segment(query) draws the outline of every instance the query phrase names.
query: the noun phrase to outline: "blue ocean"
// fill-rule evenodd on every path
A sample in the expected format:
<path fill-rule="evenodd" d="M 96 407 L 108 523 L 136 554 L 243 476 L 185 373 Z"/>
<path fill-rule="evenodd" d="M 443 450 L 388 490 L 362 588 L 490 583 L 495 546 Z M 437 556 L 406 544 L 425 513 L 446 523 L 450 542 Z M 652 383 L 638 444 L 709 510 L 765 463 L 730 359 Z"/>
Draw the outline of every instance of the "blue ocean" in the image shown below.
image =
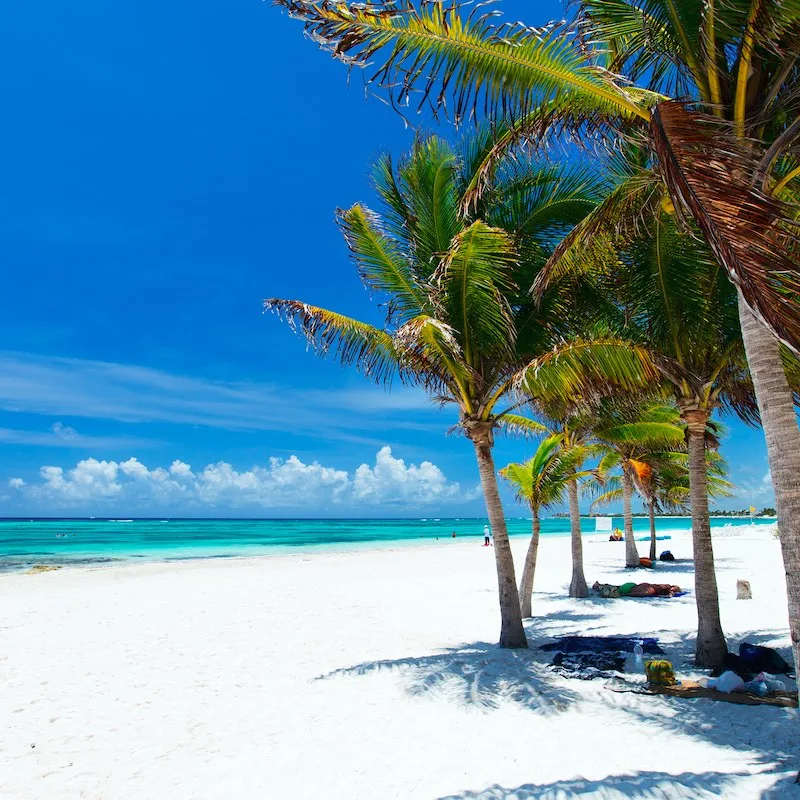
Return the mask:
<path fill-rule="evenodd" d="M 417 519 L 312 519 L 12 519 L 0 520 L 0 571 L 15 571 L 37 565 L 74 565 L 109 564 L 142 560 L 155 561 L 297 553 L 316 550 L 343 551 L 366 548 L 391 547 L 426 544 L 445 546 L 452 538 L 481 537 L 485 519 L 451 518 L 421 518 Z M 569 536 L 569 519 L 553 518 L 542 521 L 542 536 Z M 658 535 L 668 536 L 671 531 L 688 530 L 691 522 L 686 518 L 658 518 Z M 530 536 L 530 520 L 512 518 L 508 523 L 510 536 Z M 712 518 L 712 527 L 753 524 L 746 518 Z M 636 517 L 633 524 L 637 536 L 650 536 L 648 519 Z M 581 525 L 585 535 L 595 535 L 595 520 L 586 517 Z M 613 526 L 622 528 L 622 519 L 614 517 Z M 775 521 L 755 519 L 755 524 L 768 524 Z"/>

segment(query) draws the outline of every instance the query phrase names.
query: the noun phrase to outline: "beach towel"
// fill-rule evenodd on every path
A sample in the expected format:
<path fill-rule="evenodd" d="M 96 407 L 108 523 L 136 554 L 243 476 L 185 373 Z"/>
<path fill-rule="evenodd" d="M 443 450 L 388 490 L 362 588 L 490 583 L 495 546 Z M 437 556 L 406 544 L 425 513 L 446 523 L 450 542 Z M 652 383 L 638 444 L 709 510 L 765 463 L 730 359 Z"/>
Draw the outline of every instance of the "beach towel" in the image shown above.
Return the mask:
<path fill-rule="evenodd" d="M 539 650 L 550 651 L 559 651 L 563 653 L 631 653 L 636 643 L 641 643 L 644 654 L 663 655 L 664 651 L 659 646 L 656 638 L 649 637 L 644 639 L 612 636 L 575 636 L 562 636 L 554 642 L 539 646 Z"/>

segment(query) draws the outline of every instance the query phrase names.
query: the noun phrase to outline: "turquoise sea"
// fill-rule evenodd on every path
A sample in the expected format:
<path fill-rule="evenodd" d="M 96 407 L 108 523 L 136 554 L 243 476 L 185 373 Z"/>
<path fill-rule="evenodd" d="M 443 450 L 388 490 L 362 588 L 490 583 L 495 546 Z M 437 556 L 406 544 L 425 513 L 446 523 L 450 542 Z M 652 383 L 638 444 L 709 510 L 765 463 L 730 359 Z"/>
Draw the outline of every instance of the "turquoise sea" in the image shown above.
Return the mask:
<path fill-rule="evenodd" d="M 362 519 L 305 520 L 301 519 L 139 519 L 130 520 L 90 519 L 0 519 L 0 571 L 24 569 L 36 564 L 57 565 L 86 565 L 141 560 L 153 561 L 295 553 L 313 550 L 343 551 L 363 548 L 392 547 L 451 541 L 453 531 L 459 538 L 470 537 L 480 539 L 486 519 L 448 518 L 366 520 Z M 542 520 L 542 536 L 569 536 L 569 520 L 564 518 Z M 659 536 L 691 528 L 687 518 L 659 518 L 658 523 Z M 512 518 L 508 523 L 511 536 L 530 535 L 530 520 Z M 734 518 L 712 519 L 712 527 L 752 524 L 749 519 Z M 648 519 L 636 517 L 633 529 L 641 536 L 649 535 Z M 594 519 L 585 518 L 582 525 L 585 535 L 595 535 Z M 622 528 L 622 519 L 614 517 L 614 526 Z M 757 524 L 769 524 L 775 520 L 753 520 Z"/>

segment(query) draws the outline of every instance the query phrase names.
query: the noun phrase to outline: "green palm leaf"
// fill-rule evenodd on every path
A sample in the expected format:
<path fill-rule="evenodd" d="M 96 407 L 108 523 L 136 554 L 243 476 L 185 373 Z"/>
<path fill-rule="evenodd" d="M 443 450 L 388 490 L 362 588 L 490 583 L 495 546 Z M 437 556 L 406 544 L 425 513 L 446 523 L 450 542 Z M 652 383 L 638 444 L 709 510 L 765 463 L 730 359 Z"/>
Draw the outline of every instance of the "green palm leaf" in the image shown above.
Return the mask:
<path fill-rule="evenodd" d="M 493 110 L 495 118 L 516 110 L 523 113 L 547 98 L 567 94 L 574 106 L 580 106 L 585 116 L 616 114 L 624 118 L 649 119 L 647 108 L 638 104 L 630 92 L 615 83 L 610 74 L 592 64 L 581 51 L 571 30 L 554 28 L 544 33 L 518 23 L 495 26 L 492 15 L 462 17 L 457 9 L 433 3 L 416 5 L 410 0 L 378 5 L 344 4 L 323 0 L 315 3 L 304 0 L 276 0 L 292 16 L 303 21 L 308 35 L 348 65 L 365 66 L 381 52 L 383 60 L 372 80 L 390 89 L 393 104 L 406 105 L 413 91 L 419 89 L 419 106 L 430 104 L 437 110 L 450 98 L 449 109 L 457 123 L 473 115 L 479 103 Z"/>
<path fill-rule="evenodd" d="M 543 424 L 527 417 L 510 413 L 506 413 L 498 417 L 497 422 L 497 428 L 507 435 L 525 437 L 540 436 L 551 431 Z"/>
<path fill-rule="evenodd" d="M 514 376 L 514 384 L 517 388 L 544 402 L 556 399 L 575 396 L 588 391 L 602 392 L 609 394 L 620 391 L 639 392 L 661 381 L 661 377 L 652 354 L 645 348 L 625 340 L 608 338 L 589 341 L 578 340 L 558 346 L 549 353 L 533 361 Z"/>
<path fill-rule="evenodd" d="M 403 321 L 424 312 L 430 308 L 424 289 L 418 282 L 395 242 L 389 239 L 382 230 L 379 217 L 364 206 L 357 204 L 348 210 L 339 212 L 339 222 L 348 246 L 357 264 L 363 281 L 370 289 L 390 297 L 389 317 L 397 310 Z"/>
<path fill-rule="evenodd" d="M 476 354 L 491 352 L 508 356 L 514 351 L 515 329 L 507 296 L 516 289 L 513 278 L 517 257 L 510 235 L 503 230 L 490 227 L 481 221 L 477 221 L 456 236 L 432 279 L 436 289 L 436 301 L 443 309 L 445 316 L 455 326 L 466 364 L 474 365 Z"/>
<path fill-rule="evenodd" d="M 621 488 L 614 488 L 604 492 L 595 498 L 591 504 L 590 509 L 592 511 L 599 507 L 605 507 L 613 503 L 621 501 L 623 498 L 623 489 Z"/>

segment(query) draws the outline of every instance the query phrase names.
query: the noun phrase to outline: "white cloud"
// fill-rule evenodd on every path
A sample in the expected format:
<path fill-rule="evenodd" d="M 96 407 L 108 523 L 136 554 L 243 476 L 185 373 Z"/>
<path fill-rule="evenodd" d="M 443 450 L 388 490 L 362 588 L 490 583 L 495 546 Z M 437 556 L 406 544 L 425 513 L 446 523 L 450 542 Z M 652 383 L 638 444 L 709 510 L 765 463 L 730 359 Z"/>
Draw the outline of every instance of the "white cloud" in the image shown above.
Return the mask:
<path fill-rule="evenodd" d="M 774 504 L 774 491 L 771 477 L 771 473 L 768 469 L 763 475 L 760 480 L 745 480 L 740 482 L 735 493 L 736 497 L 750 504 L 759 505 L 763 504 L 770 505 Z"/>
<path fill-rule="evenodd" d="M 52 432 L 59 438 L 70 441 L 74 441 L 80 437 L 75 429 L 60 422 L 56 422 L 51 427 Z"/>
<path fill-rule="evenodd" d="M 424 461 L 419 465 L 406 465 L 404 460 L 393 457 L 391 447 L 385 446 L 377 453 L 374 467 L 363 464 L 356 469 L 353 478 L 353 495 L 356 499 L 367 502 L 394 502 L 427 503 L 436 500 L 456 499 L 461 493 L 460 486 L 449 481 L 439 468 L 429 461 Z"/>
<path fill-rule="evenodd" d="M 351 473 L 315 462 L 305 463 L 296 456 L 270 459 L 267 465 L 240 471 L 225 462 L 210 464 L 200 470 L 193 470 L 189 464 L 175 460 L 168 469 L 158 467 L 151 469 L 134 457 L 121 462 L 84 459 L 66 472 L 61 466 L 45 466 L 40 469 L 41 482 L 29 486 L 21 478 L 11 478 L 9 485 L 23 500 L 60 507 L 94 507 L 111 506 L 125 513 L 153 509 L 184 508 L 188 510 L 299 507 L 319 511 L 329 506 L 362 508 L 389 504 L 413 507 L 475 499 L 475 488 L 464 491 L 430 461 L 407 465 L 404 460 L 394 457 L 390 447 L 384 446 L 377 452 L 374 465 L 362 464 Z"/>

